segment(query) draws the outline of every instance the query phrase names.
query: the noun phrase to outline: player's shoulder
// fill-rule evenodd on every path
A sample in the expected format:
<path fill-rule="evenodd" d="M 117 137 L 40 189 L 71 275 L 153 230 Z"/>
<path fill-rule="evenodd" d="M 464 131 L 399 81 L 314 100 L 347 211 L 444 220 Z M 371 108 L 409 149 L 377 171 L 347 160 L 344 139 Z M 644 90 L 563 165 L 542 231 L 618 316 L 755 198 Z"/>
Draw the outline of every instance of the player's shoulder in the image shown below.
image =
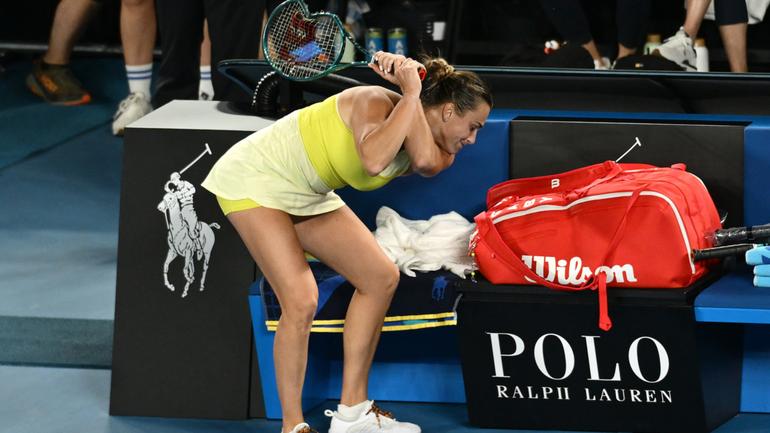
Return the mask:
<path fill-rule="evenodd" d="M 380 86 L 358 86 L 344 91 L 340 95 L 340 99 L 338 102 L 338 108 L 345 123 L 355 129 L 360 124 L 368 124 L 374 122 L 380 122 L 390 114 L 393 110 L 400 97 L 398 94 Z"/>
<path fill-rule="evenodd" d="M 381 86 L 372 85 L 370 86 L 360 86 L 349 89 L 343 92 L 343 96 L 349 96 L 355 106 L 365 106 L 372 105 L 392 108 L 398 101 L 401 97 L 399 94 Z"/>

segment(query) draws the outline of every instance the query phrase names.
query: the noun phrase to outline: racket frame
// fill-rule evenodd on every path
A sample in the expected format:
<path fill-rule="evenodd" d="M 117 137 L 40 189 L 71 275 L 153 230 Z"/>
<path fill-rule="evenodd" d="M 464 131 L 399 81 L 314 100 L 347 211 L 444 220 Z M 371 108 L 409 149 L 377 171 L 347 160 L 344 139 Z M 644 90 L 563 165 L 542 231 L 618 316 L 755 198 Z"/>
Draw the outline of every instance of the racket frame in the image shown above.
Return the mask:
<path fill-rule="evenodd" d="M 324 11 L 311 13 L 308 8 L 307 4 L 302 0 L 286 0 L 274 9 L 266 22 L 265 28 L 262 37 L 262 43 L 264 55 L 266 60 L 278 74 L 285 78 L 295 81 L 311 81 L 328 75 L 351 66 L 360 65 L 366 65 L 371 63 L 372 57 L 367 50 L 360 46 L 344 27 L 340 19 L 336 14 Z M 274 59 L 271 58 L 268 45 L 267 31 L 276 14 L 281 13 L 290 3 L 294 3 L 298 5 L 304 15 L 308 19 L 313 19 L 319 17 L 327 17 L 331 19 L 344 38 L 342 42 L 343 47 L 329 67 L 322 72 L 308 77 L 296 77 L 285 74 L 279 67 L 275 66 Z M 357 50 L 366 55 L 368 60 L 345 63 L 340 62 L 346 50 L 345 40 L 350 41 Z"/>

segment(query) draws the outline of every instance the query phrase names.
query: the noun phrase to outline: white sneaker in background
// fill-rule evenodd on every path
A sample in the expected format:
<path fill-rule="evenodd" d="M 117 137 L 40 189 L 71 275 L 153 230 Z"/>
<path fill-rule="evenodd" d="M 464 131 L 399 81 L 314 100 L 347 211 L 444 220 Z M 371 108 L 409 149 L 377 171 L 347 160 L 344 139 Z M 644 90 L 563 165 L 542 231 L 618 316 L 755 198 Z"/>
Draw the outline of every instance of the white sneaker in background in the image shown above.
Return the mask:
<path fill-rule="evenodd" d="M 331 422 L 329 433 L 421 433 L 420 427 L 411 423 L 397 421 L 390 412 L 385 411 L 376 406 L 373 401 L 367 401 L 364 409 L 359 417 L 355 419 L 345 419 L 339 412 L 328 410 L 324 412 L 327 417 L 331 417 Z"/>
<path fill-rule="evenodd" d="M 596 70 L 607 70 L 611 69 L 611 63 L 609 58 L 607 57 L 602 57 L 601 60 L 594 60 L 595 71 Z"/>
<path fill-rule="evenodd" d="M 119 136 L 123 135 L 125 127 L 152 111 L 152 107 L 148 98 L 143 93 L 135 92 L 128 95 L 125 99 L 121 101 L 117 110 L 113 117 L 112 130 L 113 134 Z"/>
<path fill-rule="evenodd" d="M 657 47 L 653 52 L 679 65 L 687 71 L 696 71 L 696 52 L 691 38 L 684 30 L 681 26 L 676 34 L 666 39 L 663 44 Z"/>

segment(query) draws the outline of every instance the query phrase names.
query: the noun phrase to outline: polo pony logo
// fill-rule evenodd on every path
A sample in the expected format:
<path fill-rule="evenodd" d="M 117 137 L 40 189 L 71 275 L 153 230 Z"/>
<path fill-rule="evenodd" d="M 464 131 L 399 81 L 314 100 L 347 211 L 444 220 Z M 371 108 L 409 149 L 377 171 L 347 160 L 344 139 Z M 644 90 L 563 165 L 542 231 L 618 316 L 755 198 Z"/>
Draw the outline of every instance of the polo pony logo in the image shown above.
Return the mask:
<path fill-rule="evenodd" d="M 195 261 L 203 261 L 199 289 L 203 291 L 210 257 L 212 252 L 215 240 L 214 228 L 221 228 L 216 222 L 208 224 L 198 221 L 194 206 L 195 187 L 189 182 L 182 179 L 181 175 L 201 158 L 207 154 L 213 154 L 206 143 L 206 149 L 193 161 L 183 169 L 178 172 L 173 172 L 164 186 L 165 193 L 162 200 L 157 206 L 157 210 L 164 214 L 167 231 L 167 238 L 168 250 L 163 267 L 164 284 L 170 291 L 175 291 L 175 287 L 168 279 L 169 265 L 179 256 L 184 257 L 183 275 L 186 281 L 182 295 L 183 298 L 187 296 L 189 288 L 195 280 Z"/>

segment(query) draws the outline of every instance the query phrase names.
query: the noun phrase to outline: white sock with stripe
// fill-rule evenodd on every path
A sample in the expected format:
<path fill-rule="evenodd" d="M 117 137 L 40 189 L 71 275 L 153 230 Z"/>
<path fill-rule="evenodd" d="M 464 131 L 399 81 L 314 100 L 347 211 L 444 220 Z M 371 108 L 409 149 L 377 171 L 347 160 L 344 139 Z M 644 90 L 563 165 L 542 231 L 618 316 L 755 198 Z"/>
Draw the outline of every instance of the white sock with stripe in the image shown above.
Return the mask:
<path fill-rule="evenodd" d="M 131 93 L 143 93 L 148 100 L 151 98 L 151 87 L 152 71 L 153 63 L 143 65 L 126 65 L 126 69 L 130 94 Z"/>
<path fill-rule="evenodd" d="M 211 68 L 210 64 L 205 66 L 200 66 L 200 72 L 199 95 L 199 99 L 204 100 L 210 100 L 214 98 L 214 93 L 213 84 L 211 78 Z"/>

